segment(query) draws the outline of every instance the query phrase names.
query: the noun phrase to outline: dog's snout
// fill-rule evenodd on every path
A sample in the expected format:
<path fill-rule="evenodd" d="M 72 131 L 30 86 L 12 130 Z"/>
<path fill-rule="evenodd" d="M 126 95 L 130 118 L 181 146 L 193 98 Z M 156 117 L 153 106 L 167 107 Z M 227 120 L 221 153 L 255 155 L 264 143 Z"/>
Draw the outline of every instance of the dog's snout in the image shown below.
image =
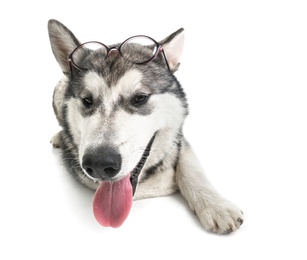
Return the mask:
<path fill-rule="evenodd" d="M 91 149 L 85 153 L 82 159 L 82 166 L 89 176 L 98 179 L 106 180 L 110 179 L 116 175 L 120 171 L 122 162 L 121 155 L 113 149 L 109 147 L 100 147 L 95 149 Z"/>

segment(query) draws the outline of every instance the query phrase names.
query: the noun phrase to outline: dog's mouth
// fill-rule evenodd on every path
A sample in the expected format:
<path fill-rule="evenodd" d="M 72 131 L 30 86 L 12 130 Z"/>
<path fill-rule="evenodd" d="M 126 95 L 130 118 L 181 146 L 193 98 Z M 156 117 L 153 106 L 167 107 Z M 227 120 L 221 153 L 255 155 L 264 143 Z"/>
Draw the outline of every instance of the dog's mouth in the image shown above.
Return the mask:
<path fill-rule="evenodd" d="M 138 181 L 138 177 L 145 164 L 148 157 L 150 153 L 151 148 L 155 138 L 155 133 L 148 143 L 138 163 L 131 173 L 131 174 L 117 181 L 113 182 L 101 182 L 99 186 L 96 191 L 93 202 L 93 209 L 94 215 L 97 221 L 103 226 L 108 227 L 110 226 L 114 228 L 121 226 L 128 216 L 131 208 L 134 194 L 135 193 Z"/>

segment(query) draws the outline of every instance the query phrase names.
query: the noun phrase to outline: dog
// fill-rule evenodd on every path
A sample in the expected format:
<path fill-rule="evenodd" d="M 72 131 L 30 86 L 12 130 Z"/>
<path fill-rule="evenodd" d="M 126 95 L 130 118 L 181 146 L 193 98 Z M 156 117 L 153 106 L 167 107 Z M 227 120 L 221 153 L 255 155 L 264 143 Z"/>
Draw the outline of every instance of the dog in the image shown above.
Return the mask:
<path fill-rule="evenodd" d="M 179 191 L 207 231 L 222 234 L 229 233 L 240 228 L 243 221 L 242 211 L 218 193 L 206 177 L 199 162 L 183 134 L 183 124 L 188 114 L 188 104 L 184 90 L 173 73 L 178 69 L 184 41 L 184 29 L 180 29 L 159 42 L 145 35 L 132 36 L 121 44 L 108 45 L 98 42 L 87 42 L 82 44 L 67 27 L 58 21 L 53 19 L 48 22 L 49 36 L 53 53 L 62 70 L 64 75 L 55 88 L 53 96 L 53 110 L 62 130 L 53 136 L 51 142 L 54 147 L 61 148 L 63 161 L 76 180 L 95 191 L 93 202 L 93 210 L 96 220 L 105 227 L 120 227 L 127 217 L 132 206 L 133 200 L 169 195 Z"/>

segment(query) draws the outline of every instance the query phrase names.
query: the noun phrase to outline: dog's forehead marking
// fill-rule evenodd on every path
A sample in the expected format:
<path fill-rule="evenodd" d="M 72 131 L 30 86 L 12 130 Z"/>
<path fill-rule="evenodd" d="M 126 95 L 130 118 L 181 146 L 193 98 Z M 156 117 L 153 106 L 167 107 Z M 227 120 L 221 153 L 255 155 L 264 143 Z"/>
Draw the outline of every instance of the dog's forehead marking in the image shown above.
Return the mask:
<path fill-rule="evenodd" d="M 121 97 L 129 97 L 142 88 L 144 86 L 141 84 L 142 80 L 142 76 L 141 72 L 135 69 L 132 69 L 127 71 L 116 81 L 114 85 L 109 86 L 104 78 L 100 75 L 94 71 L 91 71 L 86 74 L 84 78 L 84 84 L 85 88 L 89 91 L 94 99 L 101 99 L 102 101 L 104 113 L 109 114 L 113 112 L 116 105 L 118 105 L 119 101 Z"/>
<path fill-rule="evenodd" d="M 107 87 L 106 83 L 103 78 L 99 76 L 96 72 L 92 71 L 91 71 L 87 73 L 84 78 L 84 84 L 85 88 L 89 90 L 91 93 L 94 99 L 98 98 L 102 93 L 103 95 L 102 91 L 107 88 L 106 85 Z"/>
<path fill-rule="evenodd" d="M 117 92 L 122 94 L 120 95 L 130 94 L 134 92 L 139 88 L 141 87 L 142 76 L 140 72 L 139 71 L 134 69 L 135 70 L 130 70 L 125 73 L 117 82 L 115 86 L 113 86 L 116 91 L 119 91 Z"/>
<path fill-rule="evenodd" d="M 137 69 L 127 71 L 124 75 L 120 77 L 114 85 L 108 86 L 104 78 L 97 73 L 93 71 L 87 73 L 84 78 L 84 84 L 87 89 L 95 96 L 102 95 L 105 97 L 117 96 L 116 94 L 124 95 L 129 93 L 134 92 L 140 87 L 139 83 L 141 83 L 142 77 L 141 73 Z"/>

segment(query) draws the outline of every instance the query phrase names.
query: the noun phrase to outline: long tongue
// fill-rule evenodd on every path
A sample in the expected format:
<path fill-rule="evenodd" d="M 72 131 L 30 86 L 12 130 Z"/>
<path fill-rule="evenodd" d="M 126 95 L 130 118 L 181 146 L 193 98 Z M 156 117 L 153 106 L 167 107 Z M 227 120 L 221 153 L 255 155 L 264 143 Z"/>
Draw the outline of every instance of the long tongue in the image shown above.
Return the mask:
<path fill-rule="evenodd" d="M 93 209 L 94 215 L 97 221 L 102 225 L 106 227 L 110 226 L 114 228 L 121 226 L 126 219 L 130 211 L 132 204 L 132 187 L 130 181 L 130 175 L 118 181 L 114 182 L 102 182 L 96 191 L 93 202 Z"/>

